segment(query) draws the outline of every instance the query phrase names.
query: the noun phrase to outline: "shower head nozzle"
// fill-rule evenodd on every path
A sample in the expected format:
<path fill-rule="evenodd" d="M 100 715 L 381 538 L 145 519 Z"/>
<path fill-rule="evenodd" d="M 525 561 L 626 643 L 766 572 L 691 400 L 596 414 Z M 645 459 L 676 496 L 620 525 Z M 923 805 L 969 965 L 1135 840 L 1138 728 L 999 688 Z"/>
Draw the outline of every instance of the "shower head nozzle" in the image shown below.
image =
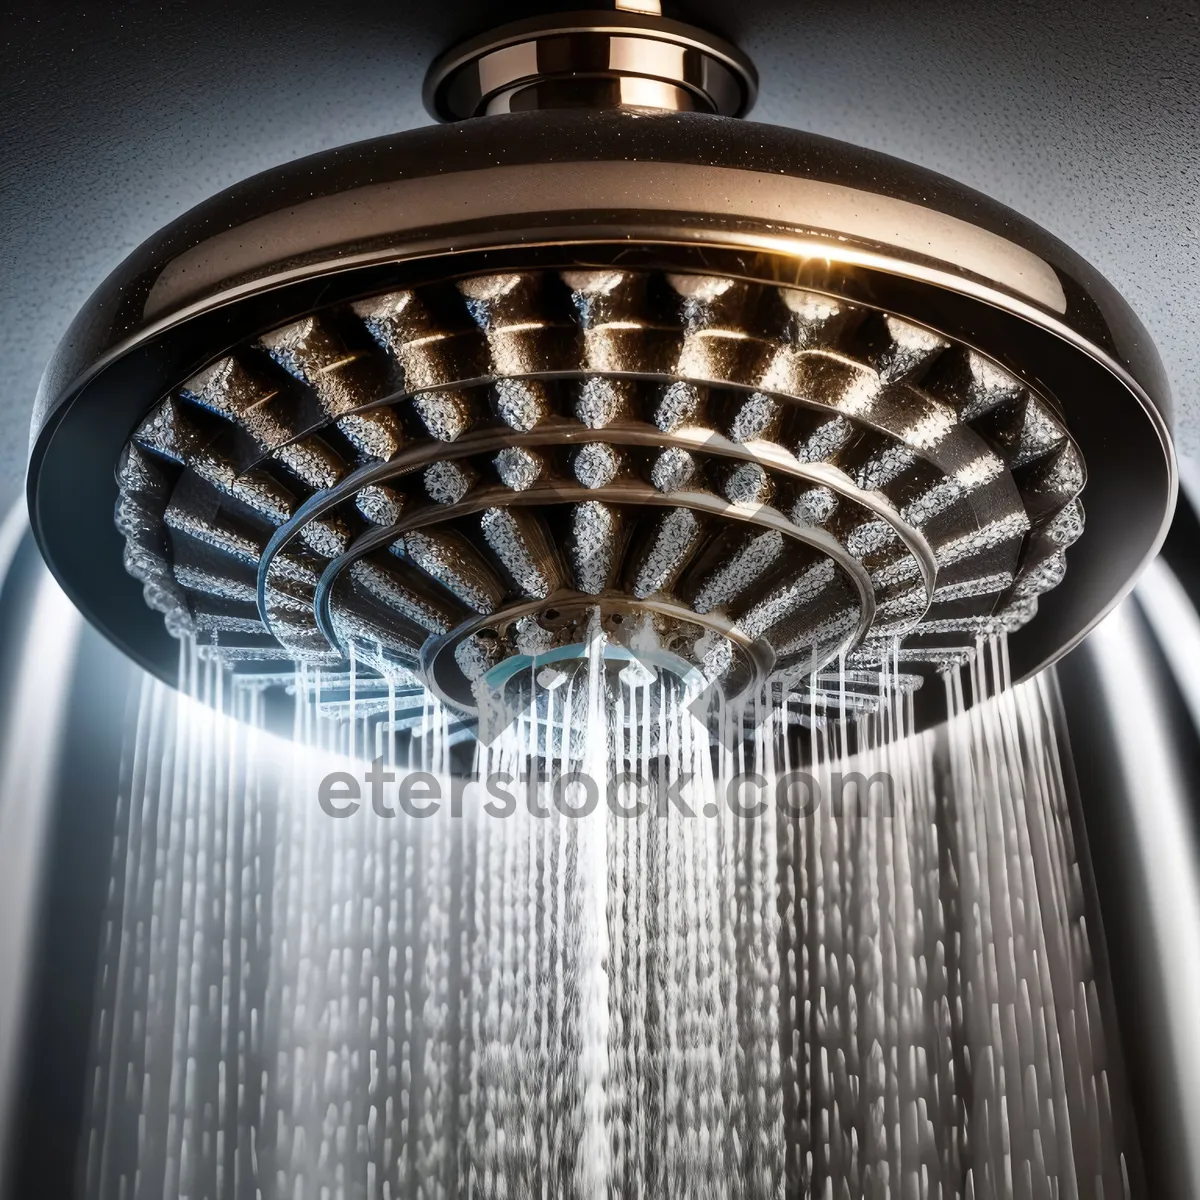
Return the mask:
<path fill-rule="evenodd" d="M 35 529 L 50 565 L 84 611 L 141 662 L 167 675 L 174 667 L 169 632 L 214 639 L 214 653 L 245 672 L 292 659 L 334 668 L 351 658 L 388 678 L 425 685 L 464 711 L 498 664 L 576 646 L 596 610 L 613 646 L 655 645 L 734 696 L 773 680 L 800 687 L 841 656 L 852 669 L 934 672 L 987 633 L 1008 630 L 1017 677 L 1064 653 L 1117 600 L 1159 540 L 1173 500 L 1174 482 L 1162 372 L 1146 334 L 1114 291 L 1066 247 L 1005 208 L 929 172 L 820 138 L 730 119 L 753 101 L 754 69 L 726 43 L 654 17 L 623 13 L 524 22 L 448 53 L 429 74 L 430 109 L 459 123 L 346 147 L 254 178 L 189 213 L 133 254 L 82 312 L 48 371 L 38 407 L 28 491 Z"/>

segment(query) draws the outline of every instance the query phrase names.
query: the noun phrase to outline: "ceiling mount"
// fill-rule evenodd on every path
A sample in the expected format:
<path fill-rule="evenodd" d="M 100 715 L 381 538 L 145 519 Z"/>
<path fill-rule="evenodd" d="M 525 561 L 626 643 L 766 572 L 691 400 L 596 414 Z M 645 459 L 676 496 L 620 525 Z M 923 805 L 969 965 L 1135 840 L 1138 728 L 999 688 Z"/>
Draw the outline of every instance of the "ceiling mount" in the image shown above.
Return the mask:
<path fill-rule="evenodd" d="M 434 63 L 425 79 L 424 105 L 440 121 L 458 121 L 478 116 L 544 109 L 581 108 L 642 108 L 744 117 L 753 105 L 757 91 L 757 74 L 750 60 L 732 44 L 701 29 L 661 17 L 640 4 L 635 8 L 560 13 L 506 24 L 455 46 Z"/>

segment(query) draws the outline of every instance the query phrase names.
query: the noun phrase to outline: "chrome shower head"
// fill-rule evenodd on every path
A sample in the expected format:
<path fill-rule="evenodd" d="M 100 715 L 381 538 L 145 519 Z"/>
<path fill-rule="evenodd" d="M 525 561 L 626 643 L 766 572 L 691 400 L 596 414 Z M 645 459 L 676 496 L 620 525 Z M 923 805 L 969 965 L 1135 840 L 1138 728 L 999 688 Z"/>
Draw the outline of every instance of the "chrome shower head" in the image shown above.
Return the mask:
<path fill-rule="evenodd" d="M 754 100 L 751 65 L 720 39 L 652 16 L 608 12 L 526 21 L 465 44 L 434 64 L 425 93 L 432 112 L 459 122 L 342 148 L 251 179 L 188 214 L 137 251 L 88 303 L 50 366 L 38 405 L 28 488 L 35 530 L 51 567 L 85 613 L 140 661 L 166 675 L 175 668 L 168 631 L 216 637 L 216 653 L 245 672 L 296 659 L 334 668 L 351 657 L 388 678 L 421 682 L 463 711 L 475 708 L 474 684 L 507 660 L 577 644 L 595 608 L 613 645 L 653 644 L 735 696 L 773 680 L 820 690 L 822 669 L 842 656 L 854 671 L 900 662 L 915 684 L 991 632 L 1009 631 L 1014 675 L 1028 674 L 1070 648 L 1121 595 L 1160 540 L 1175 493 L 1164 380 L 1150 341 L 1122 300 L 1075 254 L 1017 215 L 939 176 L 825 139 L 732 119 Z"/>

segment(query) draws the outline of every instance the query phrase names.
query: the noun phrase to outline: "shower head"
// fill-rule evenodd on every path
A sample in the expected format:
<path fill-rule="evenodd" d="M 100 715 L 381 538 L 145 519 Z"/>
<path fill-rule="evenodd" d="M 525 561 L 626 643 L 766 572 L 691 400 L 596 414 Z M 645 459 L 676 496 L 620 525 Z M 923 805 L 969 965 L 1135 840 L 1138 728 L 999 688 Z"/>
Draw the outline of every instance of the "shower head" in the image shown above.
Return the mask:
<path fill-rule="evenodd" d="M 256 176 L 185 215 L 130 256 L 86 306 L 50 364 L 36 408 L 28 489 L 34 529 L 51 568 L 85 614 L 144 665 L 169 677 L 178 658 L 170 635 L 195 634 L 238 671 L 268 673 L 293 659 L 333 669 L 351 661 L 388 679 L 420 683 L 469 713 L 477 683 L 505 662 L 580 644 L 596 618 L 614 647 L 651 646 L 735 696 L 773 680 L 819 693 L 828 663 L 919 679 L 968 653 L 980 636 L 1007 631 L 1016 678 L 1062 655 L 1118 600 L 1158 544 L 1175 498 L 1166 388 L 1150 339 L 1120 297 L 1068 248 L 1009 210 L 940 176 L 826 139 L 735 119 L 752 105 L 757 81 L 748 59 L 717 37 L 649 14 L 566 13 L 507 26 L 450 51 L 429 71 L 426 104 L 446 125 L 344 147 Z"/>

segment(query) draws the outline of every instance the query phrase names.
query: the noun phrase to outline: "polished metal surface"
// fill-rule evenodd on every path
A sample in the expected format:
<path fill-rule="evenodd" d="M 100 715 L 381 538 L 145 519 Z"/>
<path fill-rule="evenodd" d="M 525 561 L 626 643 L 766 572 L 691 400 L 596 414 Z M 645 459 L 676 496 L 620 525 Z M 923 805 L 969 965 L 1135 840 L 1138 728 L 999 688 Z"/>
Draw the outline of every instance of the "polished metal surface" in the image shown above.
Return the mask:
<path fill-rule="evenodd" d="M 455 121 L 479 116 L 552 108 L 637 108 L 744 116 L 754 104 L 758 79 L 751 61 L 731 44 L 700 29 L 620 4 L 616 10 L 557 13 L 504 25 L 454 47 L 433 64 L 425 81 L 424 98 L 427 110 L 438 120 Z"/>
<path fill-rule="evenodd" d="M 598 512 L 624 505 L 686 523 L 682 510 L 722 526 L 776 491 L 781 535 L 833 565 L 844 629 L 808 651 L 807 670 L 888 630 L 888 604 L 924 623 L 957 641 L 1014 600 L 1023 614 L 1011 641 L 1017 677 L 1062 654 L 1127 588 L 1159 538 L 1175 492 L 1165 387 L 1153 348 L 1126 306 L 1085 263 L 1017 216 L 937 176 L 815 137 L 700 114 L 621 111 L 512 113 L 360 145 L 285 168 L 216 198 L 150 242 L 117 273 L 78 320 L 50 371 L 41 397 L 29 489 L 35 526 L 50 563 L 84 610 L 144 664 L 173 671 L 171 640 L 151 626 L 106 515 L 118 498 L 108 468 L 155 409 L 164 422 L 204 407 L 249 439 L 231 456 L 202 432 L 184 460 L 204 484 L 269 524 L 221 548 L 210 517 L 163 493 L 150 506 L 175 538 L 239 560 L 250 573 L 223 600 L 256 606 L 228 617 L 222 640 L 264 621 L 280 656 L 345 652 L 345 589 L 362 587 L 345 569 L 407 536 L 443 605 L 498 609 L 541 591 L 672 590 L 703 535 L 699 527 L 660 532 L 681 558 L 658 571 L 652 532 L 608 557 L 597 581 L 568 560 L 569 527 L 539 541 L 554 551 L 544 563 L 525 544 L 534 512 Z M 893 539 L 898 563 L 855 563 L 848 531 L 830 534 L 796 497 L 805 481 Z M 174 565 L 171 546 L 159 540 L 148 560 L 131 559 L 161 609 L 189 612 L 174 593 L 216 589 L 211 564 Z M 973 493 L 934 535 L 902 512 L 927 485 L 910 482 L 922 470 Z M 673 384 L 718 392 L 711 422 L 654 420 Z M 487 569 L 451 554 L 429 522 L 471 523 Z M 863 586 L 861 575 L 901 572 L 921 603 Z M 994 568 L 974 574 L 947 559 L 989 543 Z M 823 410 L 849 423 L 829 430 L 777 428 Z M 681 504 L 691 459 L 698 460 L 705 500 Z M 1062 551 L 1076 536 L 1085 463 L 1087 530 L 1071 548 L 1064 587 Z M 640 584 L 628 554 L 651 554 L 655 587 Z M 802 674 L 803 646 L 784 641 L 773 652 Z M 126 460 L 126 472 L 150 471 L 161 448 Z M 418 638 L 408 628 L 400 655 L 419 662 Z M 245 473 L 272 457 L 268 479 Z M 126 529 L 143 521 L 127 503 Z M 988 595 L 983 612 L 961 608 Z"/>
<path fill-rule="evenodd" d="M 1090 924 L 1101 932 L 1117 1006 L 1118 1024 L 1145 1163 L 1149 1196 L 1185 1200 L 1200 1193 L 1200 1156 L 1194 1135 L 1200 1116 L 1200 1047 L 1195 1016 L 1200 973 L 1194 948 L 1200 933 L 1200 843 L 1196 823 L 1200 734 L 1191 705 L 1196 659 L 1188 656 L 1200 642 L 1200 624 L 1194 599 L 1186 596 L 1162 558 L 1150 567 L 1136 590 L 1059 669 L 1081 809 L 1077 836 L 1088 852 L 1095 876 L 1096 914 Z M 1190 541 L 1189 565 L 1196 562 L 1197 543 Z"/>
<path fill-rule="evenodd" d="M 267 332 L 188 378 L 145 417 L 122 454 L 118 511 L 126 567 L 173 631 L 220 636 L 216 652 L 235 662 L 286 658 L 334 667 L 350 657 L 406 684 L 428 683 L 459 707 L 474 708 L 472 685 L 503 658 L 553 649 L 578 634 L 554 618 L 593 604 L 622 625 L 614 641 L 662 640 L 731 696 L 771 680 L 796 686 L 842 653 L 853 671 L 888 669 L 897 639 L 907 681 L 963 657 L 978 635 L 1023 627 L 1066 572 L 1067 549 L 1083 534 L 1084 461 L 1050 401 L 977 351 L 910 322 L 823 293 L 717 276 L 609 269 L 477 275 L 363 299 Z"/>

